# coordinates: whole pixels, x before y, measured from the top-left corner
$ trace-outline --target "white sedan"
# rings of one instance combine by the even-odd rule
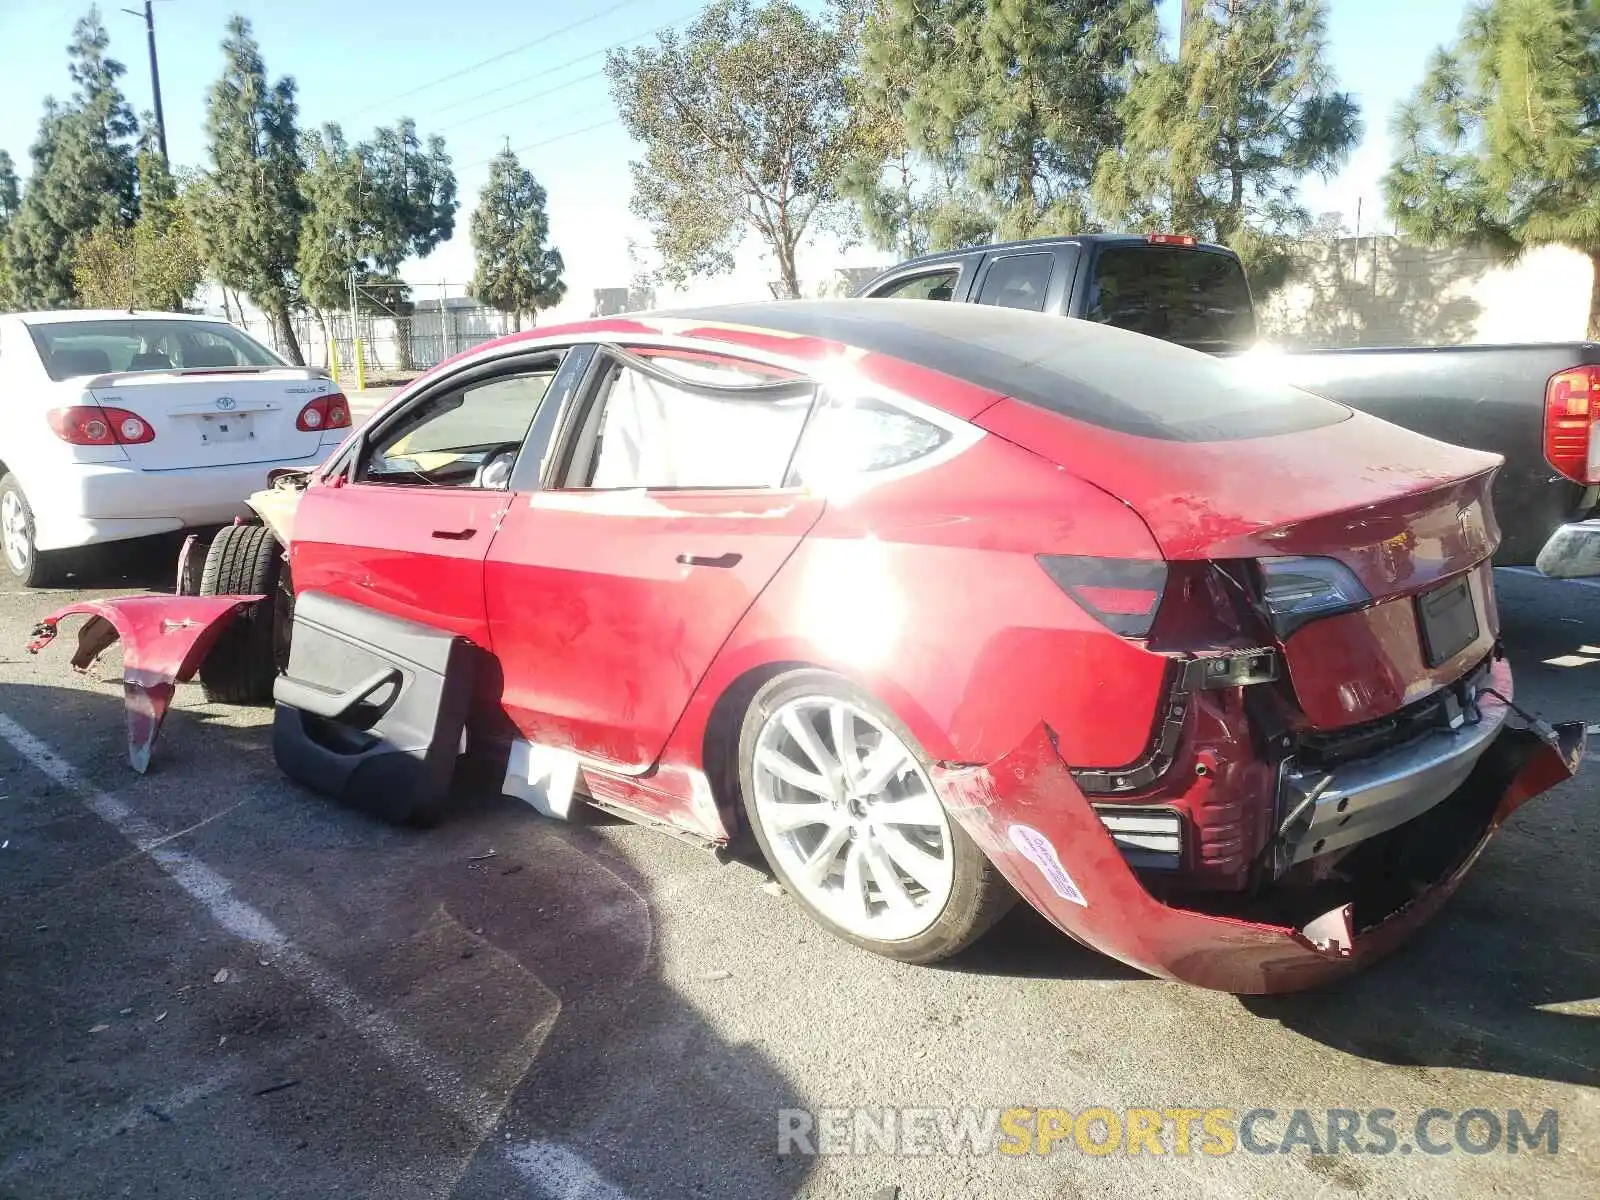
[[[82,548],[196,527],[226,524],[249,513],[245,497],[267,486],[269,473],[281,468],[306,469],[318,464],[344,437],[350,425],[348,404],[333,382],[316,370],[290,366],[242,331],[217,319],[176,314],[115,311],[66,311],[0,315],[0,540],[9,572],[24,585],[43,586],[71,567]]]

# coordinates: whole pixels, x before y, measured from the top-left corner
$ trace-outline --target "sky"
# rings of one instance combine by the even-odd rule
[[[154,0],[162,89],[170,155],[177,165],[204,161],[204,93],[220,71],[224,23],[236,11],[250,18],[270,74],[291,74],[298,84],[302,128],[337,120],[354,141],[403,116],[414,117],[423,133],[442,133],[456,165],[462,204],[453,240],[402,270],[418,299],[462,294],[473,269],[466,222],[487,174],[487,160],[508,143],[548,191],[552,241],[564,254],[570,295],[563,313],[586,316],[594,288],[626,286],[637,269],[628,242],[648,243],[648,232],[628,213],[629,161],[638,151],[617,122],[602,70],[606,47],[643,44],[664,27],[687,25],[702,0],[221,0]],[[1389,123],[1395,107],[1419,81],[1428,53],[1458,29],[1466,0],[1328,0],[1331,61],[1341,86],[1355,93],[1364,113],[1365,137],[1336,179],[1307,182],[1301,194],[1311,212],[1337,211],[1361,233],[1389,229],[1377,183],[1389,159]],[[82,0],[0,0],[0,142],[25,174],[44,96],[70,94],[65,52],[74,22],[89,6]],[[143,18],[123,13],[143,0],[109,0],[100,6],[116,58],[128,68],[123,89],[137,112],[152,107]],[[742,252],[736,277],[701,290],[698,299],[747,297],[777,275],[752,238]],[[888,264],[892,256],[861,246],[847,252],[823,242],[800,255],[802,281],[813,287],[836,265]],[[1170,27],[1176,0],[1163,0]]]

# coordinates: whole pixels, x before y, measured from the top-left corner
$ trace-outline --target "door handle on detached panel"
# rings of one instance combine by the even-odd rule
[[[742,555],[736,552],[727,552],[717,556],[708,556],[688,554],[679,554],[676,558],[677,562],[684,565],[723,568],[731,568],[737,565],[742,559]]]
[[[432,537],[445,540],[460,541],[470,540],[476,533],[475,527],[456,530],[432,530]]]

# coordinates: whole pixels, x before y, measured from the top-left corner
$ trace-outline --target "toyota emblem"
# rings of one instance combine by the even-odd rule
[[[236,408],[237,403],[236,399],[230,396],[221,396],[215,401],[215,405],[218,410],[225,411],[231,411]]]

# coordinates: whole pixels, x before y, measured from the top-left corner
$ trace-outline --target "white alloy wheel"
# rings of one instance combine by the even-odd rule
[[[7,489],[0,497],[0,534],[7,559],[14,573],[24,577],[28,575],[34,551],[29,527],[30,521],[20,493],[15,490]]]
[[[752,765],[754,817],[790,885],[812,906],[848,933],[878,942],[901,941],[924,933],[939,919],[951,897],[956,871],[950,823],[916,754],[878,718],[851,700],[823,694],[792,697],[768,713],[758,733]]]

